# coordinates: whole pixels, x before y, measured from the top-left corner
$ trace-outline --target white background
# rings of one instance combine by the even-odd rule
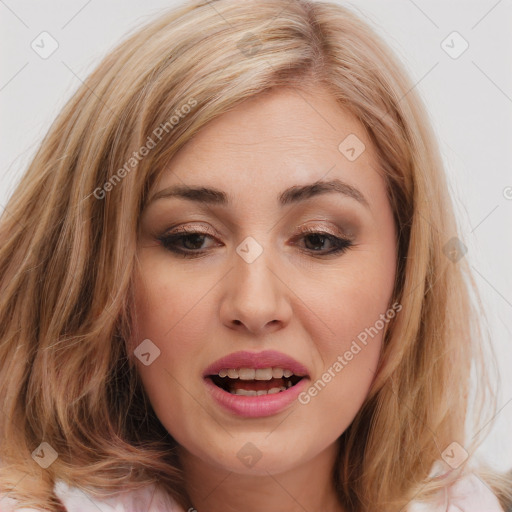
[[[438,136],[468,248],[468,255],[485,302],[502,376],[495,427],[480,451],[482,457],[498,469],[512,468],[512,280],[512,187],[507,199],[505,190],[512,185],[512,8],[512,0],[447,1],[443,0],[360,0],[342,3],[355,9],[387,40],[407,67],[426,103]],[[66,101],[105,55],[127,34],[177,3],[169,0],[88,0],[0,0],[1,65],[0,72],[0,212],[4,209],[9,196],[51,123]],[[42,59],[30,46],[42,31],[48,31],[60,46],[48,59]],[[460,57],[452,59],[440,45],[453,31],[457,31],[470,45]]]

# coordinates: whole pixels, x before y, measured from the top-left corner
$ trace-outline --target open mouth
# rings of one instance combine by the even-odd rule
[[[225,391],[235,395],[250,396],[257,396],[280,393],[294,386],[306,376],[295,375],[291,370],[274,367],[256,369],[250,368],[228,369],[222,369],[216,374],[207,376],[215,385]]]

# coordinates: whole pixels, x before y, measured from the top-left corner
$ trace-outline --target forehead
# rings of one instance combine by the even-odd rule
[[[253,194],[270,194],[274,197],[277,192],[291,186],[338,178],[351,185],[366,189],[370,195],[383,185],[373,147],[365,129],[358,119],[340,105],[325,89],[319,87],[308,91],[280,88],[249,99],[206,125],[173,158],[155,186],[156,191],[175,184],[220,188],[235,196],[249,191]]]

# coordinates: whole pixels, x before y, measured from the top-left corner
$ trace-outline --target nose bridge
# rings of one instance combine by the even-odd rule
[[[276,263],[271,249],[258,242],[255,237],[249,236],[238,245],[234,257],[234,267],[231,281],[228,286],[228,292],[224,299],[224,303],[222,307],[223,320],[231,325],[244,324],[246,328],[254,332],[268,325],[273,325],[279,322],[287,323],[290,312],[290,306],[286,297],[286,287],[279,276]]]
[[[266,298],[262,301],[258,309],[261,309],[265,304],[270,305],[269,302],[275,302],[276,296],[275,283],[273,283],[275,275],[269,268],[272,263],[272,250],[267,246],[265,247],[253,237],[249,236],[240,243],[236,250],[235,264],[236,286],[239,296],[244,295],[246,299],[251,299],[251,294],[255,300],[251,301],[256,305],[258,299]]]

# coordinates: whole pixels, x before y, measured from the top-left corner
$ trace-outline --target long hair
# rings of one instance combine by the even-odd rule
[[[401,303],[402,311],[387,325],[379,367],[364,405],[342,437],[333,476],[340,502],[353,511],[398,510],[413,499],[426,500],[467,472],[497,407],[484,356],[492,354],[492,347],[483,348],[488,336],[479,323],[482,308],[462,249],[463,237],[456,222],[441,159],[425,107],[401,64],[380,37],[349,9],[330,2],[299,0],[194,0],[168,12],[130,36],[101,62],[55,120],[0,218],[0,463],[0,487],[24,505],[56,510],[59,503],[52,490],[56,479],[100,496],[153,483],[163,487],[186,508],[189,504],[174,441],[155,416],[126,345],[131,333],[138,223],[150,190],[172,157],[207,123],[252,97],[281,86],[304,90],[320,83],[362,123],[375,147],[386,182],[398,234],[397,279],[391,302]],[[440,476],[428,474],[453,442],[470,455],[461,466]],[[486,476],[502,503],[512,498],[504,478],[481,465],[481,476]],[[44,441],[59,455],[46,469],[39,466],[31,455]],[[465,417],[475,420],[465,430]]]

